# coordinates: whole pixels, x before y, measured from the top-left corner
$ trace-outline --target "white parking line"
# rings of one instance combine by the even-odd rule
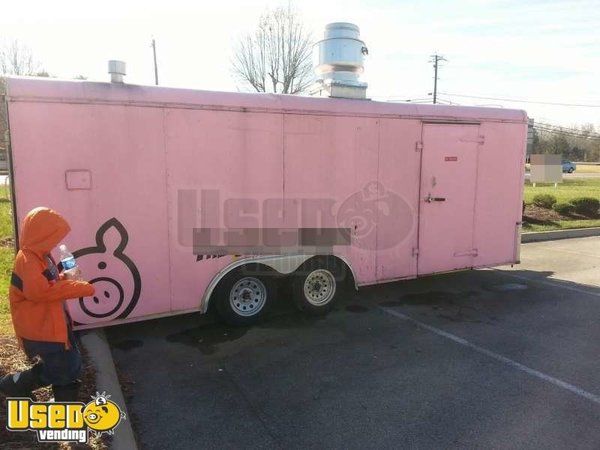
[[[379,307],[384,311],[389,314],[409,322],[419,327],[432,332],[436,334],[494,359],[537,378],[552,384],[598,404],[600,404],[600,396],[591,393],[571,384],[531,368],[504,356],[479,346],[457,336],[422,322],[404,314],[387,307]]]
[[[545,280],[539,280],[541,279],[527,277],[511,273],[511,271],[493,268],[489,269],[501,273],[509,277],[517,278],[518,279],[531,282],[573,291],[576,292],[594,296],[600,297],[600,294],[588,290],[570,286],[566,286],[558,282],[554,282],[547,279]],[[591,286],[593,288],[597,286]]]

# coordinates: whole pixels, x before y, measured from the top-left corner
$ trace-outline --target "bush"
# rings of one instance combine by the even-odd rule
[[[598,215],[600,208],[600,202],[597,198],[589,197],[579,197],[572,200],[571,203],[573,204],[575,212],[585,216],[594,217]]]
[[[557,201],[556,197],[552,195],[548,194],[538,194],[533,197],[533,204],[539,207],[550,209]]]
[[[564,216],[567,216],[573,213],[574,209],[574,205],[570,203],[566,202],[558,202],[552,205],[552,209],[558,213]]]

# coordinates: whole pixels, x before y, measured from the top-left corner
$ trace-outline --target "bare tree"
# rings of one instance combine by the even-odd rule
[[[10,42],[0,46],[0,75],[26,75],[42,77],[48,77],[49,75],[46,71],[42,69],[40,64],[34,57],[30,48],[16,39]],[[0,160],[6,161],[6,152],[8,141],[6,107],[0,96]],[[0,94],[4,93],[3,82],[0,78]]]
[[[0,47],[0,74],[9,75],[35,75],[45,73],[41,68],[39,62],[36,61],[30,48],[24,44],[17,40],[15,40]]]
[[[233,73],[245,86],[260,92],[270,92],[292,94],[297,94],[306,90],[312,82],[312,48],[313,42],[311,34],[307,31],[301,22],[298,13],[288,6],[287,8],[279,7],[269,11],[262,15],[256,30],[241,37],[235,50],[232,62]]]

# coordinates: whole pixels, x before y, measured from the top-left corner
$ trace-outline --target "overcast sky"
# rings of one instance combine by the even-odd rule
[[[591,122],[600,127],[600,0],[563,1],[511,0],[470,1],[407,1],[309,0],[295,3],[305,22],[317,38],[321,37],[324,24],[334,21],[349,21],[357,24],[370,51],[363,80],[369,83],[368,96],[380,100],[424,99],[432,91],[433,75],[428,56],[437,51],[449,60],[440,70],[439,92],[446,93],[537,101],[599,105],[595,107],[572,107],[508,102],[503,100],[479,99],[440,94],[440,99],[467,105],[483,105],[523,108],[538,121],[568,125]],[[265,8],[282,3],[268,0],[196,1],[60,0],[46,1],[3,1],[0,19],[0,39],[18,38],[30,46],[47,71],[60,77],[86,76],[92,80],[107,80],[106,67],[107,59],[124,59],[128,66],[127,83],[153,84],[151,37],[156,37],[161,85],[214,90],[237,90],[237,85],[230,72],[231,49],[239,33],[252,29]]]

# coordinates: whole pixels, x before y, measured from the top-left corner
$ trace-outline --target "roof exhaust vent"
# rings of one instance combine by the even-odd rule
[[[315,44],[318,54],[318,60],[315,71],[319,78],[311,90],[311,94],[319,96],[330,97],[360,99],[366,99],[367,83],[359,81],[359,76],[364,72],[364,57],[369,53],[365,44],[360,38],[359,26],[345,22],[337,22],[326,25],[324,38]]]
[[[126,74],[126,64],[124,61],[114,60],[110,60],[108,63],[108,72],[111,76],[111,83],[122,83],[124,82],[123,78]]]

